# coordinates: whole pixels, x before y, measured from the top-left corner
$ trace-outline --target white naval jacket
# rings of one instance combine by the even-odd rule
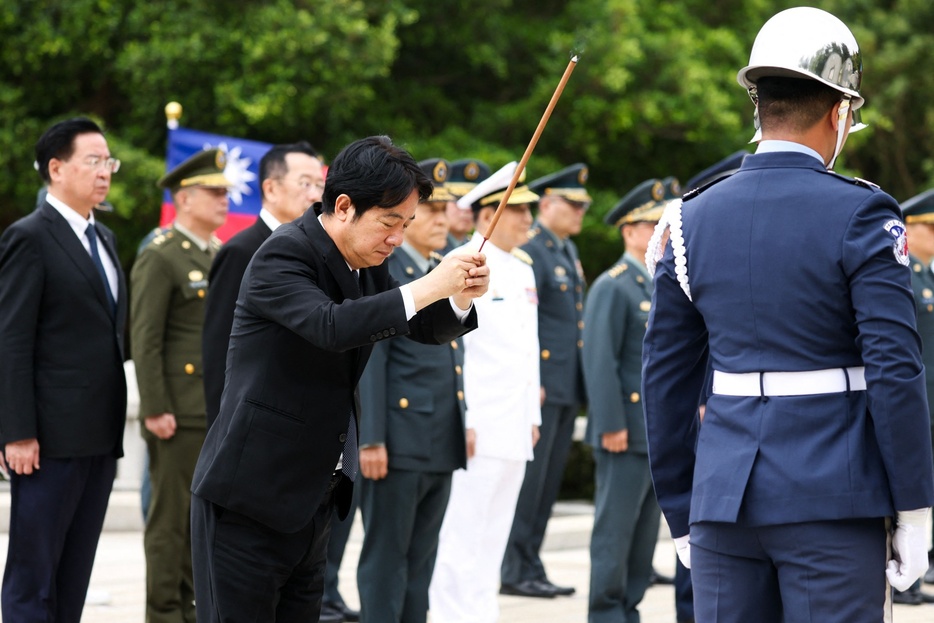
[[[534,459],[530,428],[541,423],[538,321],[538,298],[531,260],[522,251],[506,252],[489,242],[483,248],[490,271],[489,292],[474,301],[478,315],[478,328],[465,335],[464,383],[466,402],[466,426],[476,430],[476,455],[509,460],[528,461]],[[463,246],[475,251],[483,239],[480,235]]]

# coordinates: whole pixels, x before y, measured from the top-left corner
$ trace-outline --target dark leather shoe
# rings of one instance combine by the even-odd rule
[[[922,591],[920,594],[922,601],[922,603],[928,603],[926,604],[934,603],[934,595],[927,593],[926,593]]]
[[[546,598],[554,598],[557,594],[551,585],[538,580],[527,580],[516,584],[502,584],[499,593],[505,595],[510,595],[527,597]]]
[[[351,609],[342,601],[338,601],[336,602],[325,602],[322,606],[322,616],[326,609],[327,610],[334,612],[341,617],[340,620],[345,622],[354,623],[359,621],[360,615],[359,611]]]
[[[672,585],[674,582],[674,578],[660,574],[653,567],[652,573],[650,577],[650,585]]]
[[[544,585],[550,588],[556,595],[561,596],[569,596],[574,595],[576,591],[575,587],[565,586],[560,586],[553,584],[548,578],[539,581]]]
[[[343,623],[343,616],[341,612],[334,608],[333,608],[331,604],[322,604],[321,610],[318,621],[320,623]]]
[[[908,591],[894,591],[893,598],[893,602],[897,604],[908,605],[921,605],[923,602],[921,592],[909,589]]]

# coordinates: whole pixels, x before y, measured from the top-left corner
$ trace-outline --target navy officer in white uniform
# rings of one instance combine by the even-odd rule
[[[853,124],[853,111],[860,106],[861,55],[854,37],[842,21],[819,9],[794,8],[775,15],[759,32],[748,65],[737,76],[756,104],[762,134],[757,153],[747,156],[738,172],[670,204],[649,247],[648,265],[659,261],[643,356],[643,392],[651,466],[658,499],[683,562],[692,569],[696,621],[779,623],[876,623],[884,618],[890,595],[886,582],[903,591],[927,569],[926,519],[934,498],[934,477],[925,382],[908,265],[907,242],[898,204],[876,186],[829,172]],[[709,358],[714,383],[703,423],[698,426],[695,413]],[[671,240],[660,245],[666,226]]]

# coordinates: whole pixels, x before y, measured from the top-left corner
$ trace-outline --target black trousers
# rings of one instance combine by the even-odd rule
[[[311,521],[299,531],[291,534],[282,533],[241,514],[223,508],[193,494],[191,501],[191,535],[197,621],[201,623],[305,623],[317,621],[321,608],[331,515],[334,507],[333,493],[342,476],[336,475]]]
[[[4,621],[53,621],[57,623],[76,623],[80,621],[98,543],[116,471],[116,460],[112,455],[65,459],[41,458],[41,469],[31,475],[11,475],[11,512],[9,545],[2,587],[2,617]]]

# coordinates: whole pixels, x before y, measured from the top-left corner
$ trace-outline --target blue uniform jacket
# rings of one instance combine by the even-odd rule
[[[658,499],[674,536],[687,534],[689,523],[710,521],[765,525],[860,517],[880,517],[934,503],[934,479],[924,375],[900,211],[894,199],[879,190],[826,171],[818,160],[808,155],[784,152],[748,156],[738,172],[683,203],[683,232],[692,302],[678,285],[670,243],[659,265],[643,354],[643,384],[650,458]],[[795,397],[758,397],[710,396],[704,421],[695,437],[693,420],[707,365],[708,344],[712,369],[727,372],[802,371],[865,365],[868,390]]]

